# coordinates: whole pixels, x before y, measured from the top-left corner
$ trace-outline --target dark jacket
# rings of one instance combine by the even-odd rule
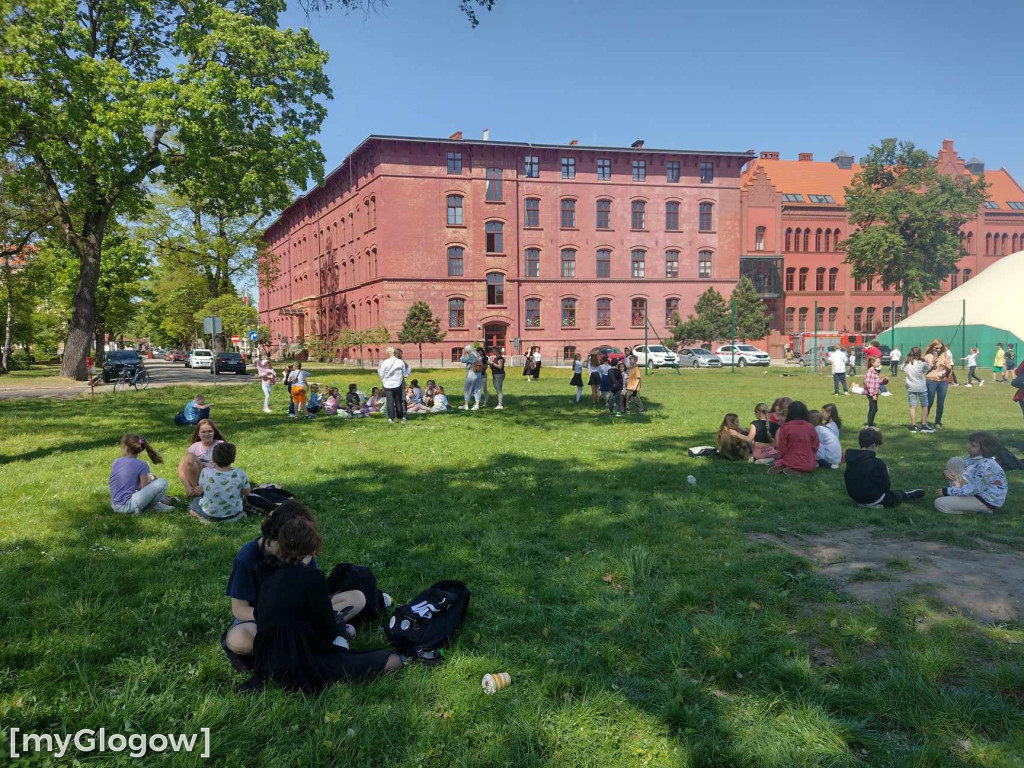
[[[878,458],[874,451],[862,449],[847,449],[846,454],[845,482],[848,495],[859,504],[871,504],[879,501],[890,489],[890,481],[887,466],[884,461]]]
[[[623,388],[623,376],[621,371],[616,367],[614,367],[609,370],[610,391],[614,393],[620,392]]]

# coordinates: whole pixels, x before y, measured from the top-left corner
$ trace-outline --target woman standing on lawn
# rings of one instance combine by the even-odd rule
[[[926,375],[926,383],[929,401],[934,417],[932,426],[936,429],[942,429],[942,421],[945,399],[949,382],[949,374],[953,370],[947,360],[945,344],[940,340],[935,338],[928,346],[923,358],[929,369]]]
[[[170,505],[171,499],[165,496],[168,484],[166,479],[154,477],[150,472],[148,464],[138,458],[144,450],[153,464],[161,464],[163,460],[159,453],[141,436],[134,434],[124,434],[120,441],[121,457],[115,460],[112,465],[109,483],[112,508],[116,513],[137,515],[146,511],[167,511],[173,509]]]
[[[277,378],[269,360],[265,357],[257,361],[257,374],[259,377],[264,396],[263,413],[272,413],[269,405],[271,389]]]
[[[199,479],[202,469],[207,468],[213,469],[212,451],[215,445],[225,441],[224,437],[219,431],[213,421],[209,419],[204,419],[197,424],[192,437],[192,441],[190,445],[178,466],[177,474],[184,486],[186,495],[191,498],[197,498],[203,496],[203,490],[199,483]]]
[[[465,344],[460,362],[466,366],[466,376],[464,384],[464,405],[460,406],[460,410],[470,410],[470,399],[474,400],[473,410],[479,410],[480,406],[482,383],[481,377],[484,369],[484,363],[472,344]]]
[[[388,422],[393,424],[396,419],[400,419],[402,423],[406,422],[405,414],[404,379],[411,374],[411,370],[394,348],[389,345],[386,349],[386,359],[381,362],[378,368],[378,373],[386,397]]]
[[[506,376],[505,369],[505,359],[502,348],[492,348],[491,351],[490,365],[492,380],[497,396],[498,401],[495,410],[503,409],[503,384]]]

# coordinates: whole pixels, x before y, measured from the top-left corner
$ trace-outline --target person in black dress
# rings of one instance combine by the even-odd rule
[[[247,687],[253,688],[270,679],[288,690],[315,691],[339,681],[366,679],[400,668],[403,662],[401,657],[385,649],[357,652],[348,650],[343,621],[339,621],[332,604],[328,580],[321,571],[305,566],[321,549],[323,543],[314,520],[294,517],[283,525],[277,537],[280,565],[261,585],[255,617],[260,627],[255,639],[256,666],[254,678]]]

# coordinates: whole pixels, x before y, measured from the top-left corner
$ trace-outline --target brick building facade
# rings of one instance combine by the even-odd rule
[[[395,335],[413,301],[426,300],[446,333],[443,344],[423,348],[427,357],[448,359],[468,341],[484,341],[512,353],[538,344],[548,360],[605,343],[620,345],[642,341],[647,317],[656,332],[665,337],[674,311],[686,316],[701,293],[712,285],[728,297],[738,277],[741,236],[740,184],[743,165],[754,158],[753,152],[709,152],[645,149],[640,141],[628,149],[465,140],[457,133],[447,140],[370,136],[318,187],[291,205],[267,230],[264,238],[280,272],[272,286],[260,289],[260,321],[271,328],[274,342],[288,343],[308,334],[328,334],[340,329],[385,326]]]

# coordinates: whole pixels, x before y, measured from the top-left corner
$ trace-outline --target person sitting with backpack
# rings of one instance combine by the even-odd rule
[[[174,419],[175,424],[179,426],[191,425],[194,426],[204,419],[208,419],[210,415],[212,404],[206,402],[204,395],[198,393],[193,399],[186,404],[183,411],[178,413]]]
[[[325,576],[319,569],[308,567],[323,546],[316,522],[311,515],[294,515],[283,523],[277,531],[274,543],[278,565],[259,587],[254,617],[260,624],[254,643],[255,663],[254,676],[245,686],[246,690],[259,690],[265,681],[270,680],[289,690],[312,692],[343,680],[367,679],[400,668],[404,662],[402,657],[383,648],[360,652],[349,650],[346,635],[354,635],[344,623],[351,614],[339,616]]]

